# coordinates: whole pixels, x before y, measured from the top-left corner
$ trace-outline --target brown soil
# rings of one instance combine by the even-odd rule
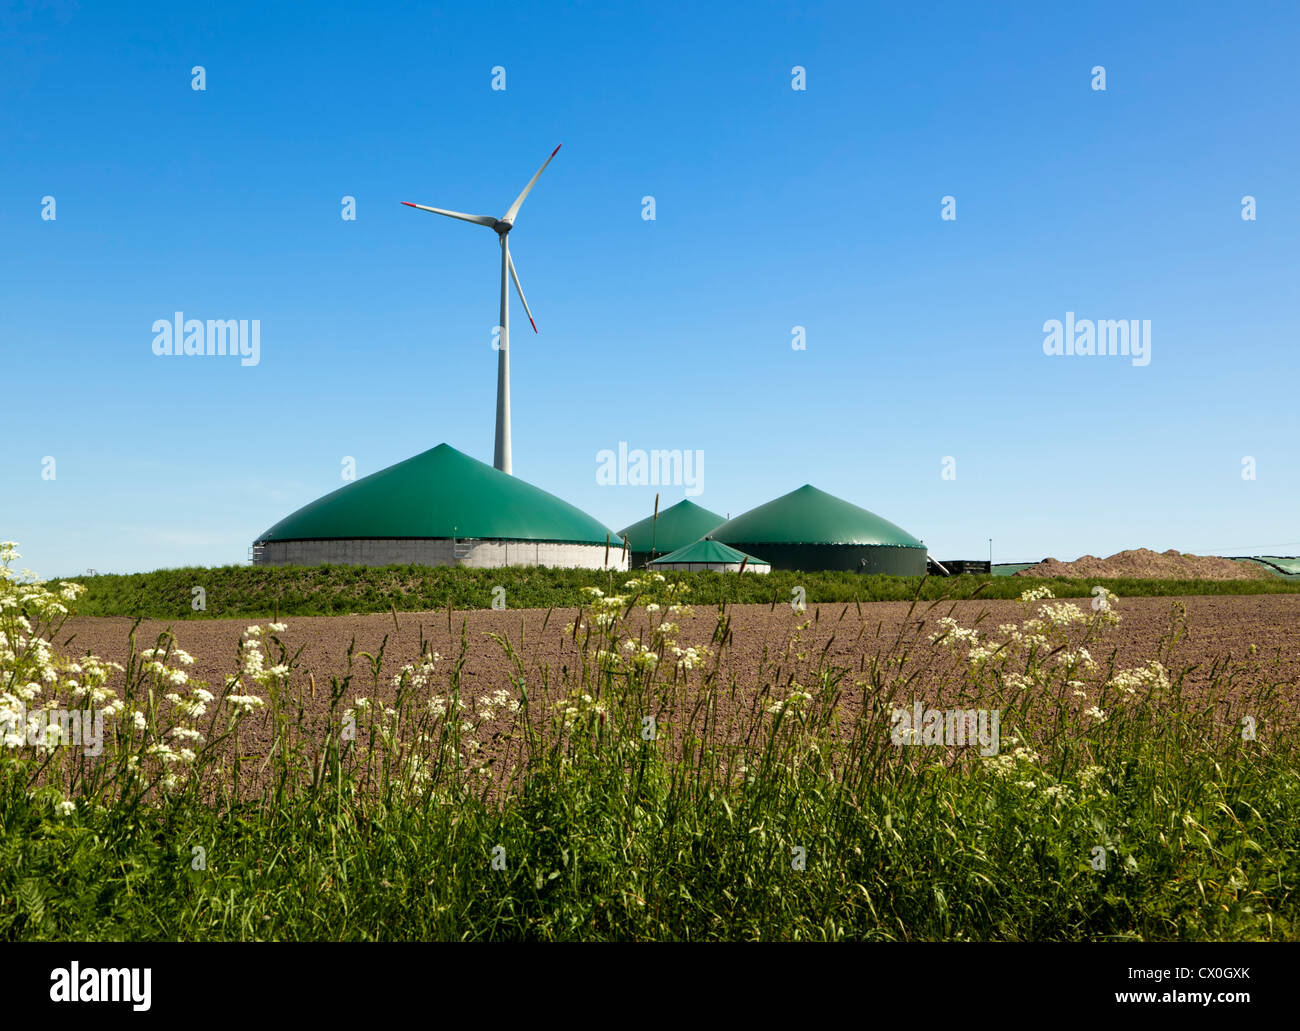
[[[1184,554],[1172,549],[1162,553],[1143,548],[1123,551],[1104,559],[1087,554],[1074,562],[1062,562],[1049,557],[1012,575],[1019,577],[1114,578],[1132,578],[1206,580],[1268,579],[1274,575],[1262,567],[1219,557]]]
[[[538,610],[501,611],[480,610],[453,614],[450,628],[446,611],[390,614],[289,618],[282,639],[291,652],[301,648],[300,673],[291,689],[309,715],[321,716],[328,711],[330,679],[346,671],[348,645],[355,640],[355,677],[342,701],[347,706],[357,695],[388,702],[395,696],[391,676],[419,654],[422,639],[442,655],[446,668],[459,656],[462,626],[467,644],[462,696],[475,699],[496,688],[511,689],[512,664],[488,633],[506,636],[520,656],[536,703],[557,690],[561,670],[579,662],[578,646],[563,630],[575,617],[575,610]],[[799,675],[817,668],[824,653],[827,664],[861,671],[899,635],[917,633],[924,642],[941,616],[951,613],[965,626],[988,628],[1023,620],[1029,613],[1023,602],[994,600],[958,602],[909,610],[908,603],[874,603],[860,607],[824,604],[797,615],[787,606],[744,605],[730,608],[732,636],[724,654],[724,684],[735,680],[736,690],[722,692],[719,717],[740,716],[763,703],[774,683],[779,693],[791,672],[808,687],[812,678]],[[1231,655],[1247,664],[1231,685],[1238,699],[1280,684],[1294,712],[1300,702],[1300,594],[1124,599],[1119,603],[1122,622],[1091,650],[1096,661],[1134,668],[1157,656],[1157,644],[1175,608],[1186,606],[1187,632],[1176,653],[1174,667],[1196,666],[1186,679],[1190,691],[1204,688],[1211,659]],[[179,645],[196,658],[189,672],[219,693],[225,677],[236,669],[238,643],[249,622],[245,620],[204,620],[171,624]],[[124,660],[131,619],[77,617],[67,623],[55,642],[63,653]],[[717,610],[701,606],[680,621],[679,645],[709,645],[717,622]],[[948,653],[924,643],[915,653],[933,652],[933,671],[914,685],[922,696],[953,660]],[[842,682],[843,703],[851,714],[863,704],[863,691],[850,675]],[[169,624],[146,620],[137,631],[138,647],[148,647]],[[361,652],[376,654],[387,637],[380,678],[375,683]],[[789,658],[781,659],[798,622],[813,620]],[[315,695],[310,694],[308,673],[315,678]],[[445,690],[446,672],[437,680]],[[1089,599],[1074,601],[1086,609]],[[1253,643],[1258,654],[1246,656]]]

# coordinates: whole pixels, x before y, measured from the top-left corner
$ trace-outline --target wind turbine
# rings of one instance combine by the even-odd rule
[[[509,360],[509,322],[508,279],[512,280],[535,333],[537,328],[526,300],[508,246],[508,236],[520,208],[541,175],[559,150],[557,146],[500,219],[469,214],[406,202],[401,202],[407,206],[488,227],[497,233],[502,251],[499,324],[501,331],[498,350],[498,371],[494,468],[512,475],[511,448]]]

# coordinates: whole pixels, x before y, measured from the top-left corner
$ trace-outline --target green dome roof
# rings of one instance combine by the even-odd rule
[[[688,563],[703,564],[737,564],[747,561],[748,566],[769,565],[766,561],[740,551],[714,539],[709,538],[697,541],[651,562],[651,566]]]
[[[731,519],[711,531],[713,538],[729,543],[764,544],[882,545],[925,548],[923,543],[894,524],[870,512],[809,485],[804,486],[792,492]]]
[[[257,542],[349,538],[476,538],[594,544],[620,544],[607,528],[575,507],[538,488],[466,455],[445,443],[347,485],[292,513],[261,535]]]
[[[710,511],[686,499],[660,512],[656,523],[653,515],[637,522],[618,532],[619,536],[628,538],[630,551],[648,552],[653,548],[656,553],[668,553],[698,540],[725,521],[725,517]]]

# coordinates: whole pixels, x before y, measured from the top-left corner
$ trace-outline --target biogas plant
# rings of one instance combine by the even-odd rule
[[[272,565],[377,565],[408,564],[481,568],[521,566],[624,570],[653,563],[655,568],[765,573],[771,570],[842,570],[910,576],[927,572],[927,546],[904,530],[866,510],[807,485],[731,519],[686,500],[615,533],[580,509],[512,475],[509,346],[509,288],[512,283],[534,332],[538,332],[509,251],[508,237],[524,201],[559,150],[558,146],[499,219],[403,202],[407,206],[493,229],[501,249],[498,364],[494,465],[489,467],[445,443],[347,485],[293,512],[260,535],[251,548],[254,563]]]

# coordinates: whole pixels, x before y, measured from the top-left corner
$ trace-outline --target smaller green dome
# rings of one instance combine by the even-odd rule
[[[648,553],[653,549],[658,554],[670,552],[698,540],[725,521],[725,517],[704,508],[686,499],[659,512],[657,523],[653,515],[639,521],[619,531],[619,536],[628,538],[630,552]]]

